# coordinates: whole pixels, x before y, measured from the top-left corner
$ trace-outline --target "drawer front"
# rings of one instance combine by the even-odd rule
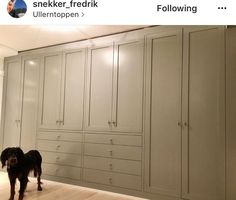
[[[92,144],[86,143],[85,146],[85,155],[98,156],[114,158],[128,159],[133,160],[141,160],[141,147],[137,147],[131,146],[133,147],[126,146],[110,145],[96,144]]]
[[[37,138],[43,140],[52,140],[63,141],[82,142],[82,134],[80,133],[68,133],[52,132],[40,132],[37,134]]]
[[[84,181],[95,183],[97,183],[107,185],[120,187],[130,189],[141,190],[141,176],[127,175],[116,173],[112,173],[100,171],[96,170],[84,169]]]
[[[79,155],[71,154],[59,153],[51,152],[47,152],[41,151],[42,158],[44,163],[59,164],[66,165],[70,166],[81,167],[81,156]]]
[[[37,142],[37,148],[42,151],[60,152],[63,153],[80,154],[81,154],[82,144],[78,142],[71,142],[57,141],[39,140]]]
[[[42,166],[42,170],[43,174],[48,175],[60,177],[73,179],[80,180],[81,178],[81,169],[79,168],[66,166],[51,164],[43,163]]]
[[[142,140],[141,136],[132,136],[120,135],[116,135],[94,134],[85,134],[85,142],[88,143],[92,143],[109,144],[120,145],[137,146],[142,146]]]
[[[113,172],[125,173],[128,174],[137,175],[141,175],[141,162],[139,161],[122,160],[118,159],[106,158],[99,157],[85,156],[84,159],[84,166],[85,168],[103,170]]]

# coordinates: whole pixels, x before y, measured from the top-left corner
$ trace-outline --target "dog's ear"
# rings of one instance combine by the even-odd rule
[[[2,151],[1,156],[2,169],[5,165],[6,167],[7,155],[10,148],[6,148],[6,149]]]
[[[23,151],[20,147],[16,147],[18,155],[23,156],[24,156],[24,152]]]

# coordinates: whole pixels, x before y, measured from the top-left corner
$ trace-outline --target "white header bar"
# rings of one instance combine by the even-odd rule
[[[1,0],[0,15],[0,24],[12,24],[16,25],[51,24],[104,25],[173,25],[232,25],[236,24],[236,0],[158,0],[78,0]]]

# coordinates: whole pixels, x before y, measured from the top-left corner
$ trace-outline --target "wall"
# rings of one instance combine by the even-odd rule
[[[3,80],[4,70],[3,72],[4,59],[0,57],[0,121],[1,119],[2,102],[2,98],[3,84]]]

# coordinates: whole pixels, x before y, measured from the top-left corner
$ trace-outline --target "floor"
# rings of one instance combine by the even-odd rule
[[[50,181],[43,180],[43,186],[42,184],[43,190],[44,191],[39,192],[36,188],[37,184],[36,183],[36,179],[32,178],[30,178],[30,182],[28,184],[27,191],[26,189],[24,200],[145,200],[143,199],[119,194],[108,192],[98,190],[82,187],[59,183]],[[0,194],[1,200],[8,200],[9,198],[10,188],[7,174],[3,172],[0,172]],[[15,199],[17,200],[18,198],[19,182],[17,182],[16,189],[16,194]]]

